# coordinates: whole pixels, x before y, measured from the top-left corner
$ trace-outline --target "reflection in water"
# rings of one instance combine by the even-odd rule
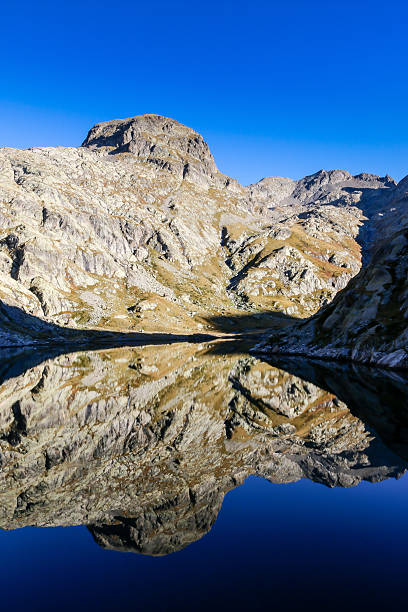
[[[275,483],[289,483],[305,478],[331,486],[353,486],[364,480],[375,482],[403,474],[408,458],[408,411],[405,380],[399,375],[360,368],[293,361],[269,363],[239,352],[233,344],[194,345],[183,343],[174,345],[109,349],[60,355],[42,362],[37,353],[33,368],[33,355],[20,356],[17,371],[6,367],[11,355],[5,355],[0,370],[5,378],[0,390],[0,527],[7,530],[26,526],[87,525],[97,543],[104,547],[153,555],[167,554],[180,549],[203,536],[214,523],[226,493],[254,474]]]

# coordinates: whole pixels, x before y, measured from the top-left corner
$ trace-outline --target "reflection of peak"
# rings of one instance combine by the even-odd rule
[[[282,369],[242,354],[242,346],[236,354],[232,342],[199,347],[186,343],[169,346],[133,347],[60,355],[5,381],[0,388],[0,528],[12,529],[27,525],[88,525],[97,543],[104,547],[155,555],[171,553],[202,537],[214,524],[225,494],[253,474],[275,483],[293,482],[305,477],[329,486],[353,486],[364,480],[375,481],[398,475],[405,469],[403,438],[394,445],[395,421],[404,422],[396,407],[371,421],[367,415],[348,409],[355,402],[349,388],[359,386],[359,395],[366,389],[387,405],[380,378],[349,379],[343,370],[340,375],[350,394],[342,397],[326,375],[321,379],[288,368]],[[400,388],[391,377],[387,389],[390,396]]]
[[[200,497],[196,497],[192,490],[184,489],[174,498],[170,497],[157,506],[151,506],[142,513],[129,517],[115,517],[115,522],[108,524],[101,524],[88,526],[97,544],[104,548],[157,556],[169,554],[182,549],[204,536],[211,528],[217,519],[226,491],[210,482],[207,486],[201,485]],[[233,488],[237,483],[228,479],[228,489]]]

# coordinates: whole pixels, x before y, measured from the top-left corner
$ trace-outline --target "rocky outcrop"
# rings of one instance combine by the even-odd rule
[[[128,119],[109,121],[95,125],[89,132],[82,146],[92,149],[102,148],[112,154],[123,153],[130,153],[154,165],[167,170],[181,179],[188,179],[205,186],[214,181],[225,187],[228,181],[231,186],[232,180],[222,176],[216,166],[207,144],[200,134],[181,124],[171,119],[157,115],[143,115]]]
[[[168,347],[127,348],[62,355],[31,367],[32,351],[11,356],[19,366],[28,358],[27,369],[17,374],[10,365],[10,352],[2,355],[7,366],[0,391],[0,528],[13,530],[27,525],[46,526],[86,524],[100,546],[155,555],[171,553],[200,538],[213,525],[226,493],[253,474],[281,484],[306,478],[331,486],[353,486],[364,480],[373,482],[400,475],[406,470],[407,451],[406,394],[401,393],[402,382],[395,376],[386,377],[387,393],[383,393],[383,378],[358,377],[358,385],[344,369],[341,373],[342,384],[336,397],[331,388],[330,376],[293,373],[241,353],[230,343],[198,346],[182,343]],[[394,396],[401,399],[389,411],[384,409]],[[371,397],[370,410],[365,410],[360,398]],[[331,377],[341,380],[332,368]],[[393,429],[398,437],[394,444]]]
[[[397,220],[403,183],[397,187],[391,178],[368,175],[353,176],[343,171],[322,171],[298,181],[275,176],[246,187],[219,172],[207,145],[197,132],[173,120],[153,114],[96,124],[80,148],[0,149],[0,302],[53,325],[56,334],[62,327],[118,331],[197,332],[214,327],[215,320],[234,330],[240,313],[281,313],[297,318],[309,317],[334,297],[361,268],[361,246],[368,261],[376,236]],[[24,337],[35,339],[37,322],[27,336],[1,316],[1,343],[24,343]]]

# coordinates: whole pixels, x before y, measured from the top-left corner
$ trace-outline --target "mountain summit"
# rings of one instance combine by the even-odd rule
[[[97,124],[90,130],[82,146],[93,149],[102,148],[113,154],[122,153],[129,153],[171,171],[182,179],[188,176],[201,176],[203,180],[214,179],[219,173],[209,148],[202,136],[190,128],[172,119],[158,115],[148,114],[125,119],[114,120]]]

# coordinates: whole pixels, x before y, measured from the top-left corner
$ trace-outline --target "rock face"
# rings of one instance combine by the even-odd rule
[[[223,179],[216,166],[207,144],[200,135],[189,128],[173,120],[157,115],[143,115],[128,119],[110,121],[95,125],[90,131],[82,146],[92,149],[101,148],[110,153],[131,153],[152,164],[169,171],[180,179],[189,178],[195,182],[206,186],[215,181],[219,183],[222,188],[230,179]]]
[[[218,328],[236,330],[241,314],[280,313],[298,318],[308,317],[330,301],[361,268],[361,247],[368,262],[378,234],[398,220],[405,183],[365,174],[354,177],[343,171],[322,171],[298,181],[272,176],[246,188],[219,172],[205,140],[193,130],[173,120],[154,114],[96,124],[80,148],[0,149],[0,300],[6,308],[0,310],[0,341],[3,346],[35,342],[43,322],[53,325],[46,328],[50,341],[63,327],[120,331],[194,332]],[[17,309],[27,316],[23,327]]]
[[[289,334],[278,333],[266,340],[256,347],[255,351],[306,355],[319,358],[344,359],[393,368],[408,368],[408,207],[407,180],[398,186],[396,193],[398,208],[398,217],[390,222],[388,226],[383,228],[383,239],[379,244],[370,262],[328,306],[306,322],[295,325],[291,328]],[[397,225],[405,228],[392,233]]]
[[[408,455],[408,430],[405,382],[396,375],[371,377],[363,369],[321,371],[309,364],[304,372],[286,370],[242,353],[230,343],[198,346],[185,343],[162,347],[130,348],[62,355],[29,368],[34,353],[3,352],[0,369],[3,380],[0,391],[0,528],[13,530],[27,525],[46,526],[87,524],[97,543],[104,547],[157,555],[174,552],[203,536],[213,525],[226,493],[252,474],[283,484],[305,478],[331,486],[353,486],[364,480],[373,482],[400,475],[406,470]],[[27,369],[16,376],[15,367],[27,359]],[[338,388],[336,396],[331,388],[333,379]]]

